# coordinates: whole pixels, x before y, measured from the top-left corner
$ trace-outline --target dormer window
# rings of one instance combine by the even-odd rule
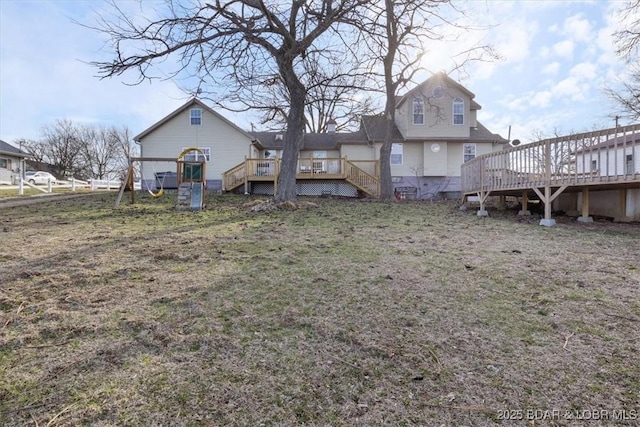
[[[200,126],[202,123],[202,110],[200,109],[195,108],[190,110],[190,124],[193,126]]]
[[[463,125],[464,123],[464,103],[463,99],[459,98],[455,98],[453,102],[453,124],[456,125]]]
[[[423,98],[414,98],[413,103],[413,125],[424,125],[424,102]]]

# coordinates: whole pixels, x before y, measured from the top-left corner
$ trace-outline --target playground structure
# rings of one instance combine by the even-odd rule
[[[131,188],[131,204],[135,204],[134,175],[134,164],[137,162],[141,163],[148,162],[176,162],[176,170],[178,199],[176,205],[176,209],[181,210],[188,210],[199,211],[205,208],[206,168],[206,157],[202,150],[195,148],[187,148],[180,153],[177,158],[153,157],[134,157],[130,158],[126,177],[121,186],[115,204],[115,208],[119,207],[126,188]],[[155,193],[148,189],[149,193],[155,198],[163,197],[164,193],[164,189],[161,183],[161,188]]]

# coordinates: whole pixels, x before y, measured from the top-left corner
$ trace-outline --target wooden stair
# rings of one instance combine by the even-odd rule
[[[378,178],[370,174],[349,161],[345,161],[345,165],[346,181],[350,183],[360,190],[363,191],[373,197],[378,198],[380,195],[380,183]]]

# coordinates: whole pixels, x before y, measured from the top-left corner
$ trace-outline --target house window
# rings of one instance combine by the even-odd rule
[[[464,103],[463,99],[459,98],[455,98],[453,102],[453,124],[456,125],[463,125],[464,123]]]
[[[202,123],[202,110],[200,109],[195,109],[195,108],[190,110],[190,124],[194,126],[200,126]]]
[[[390,164],[393,165],[402,165],[403,163],[403,144],[401,143],[392,144],[390,159]]]
[[[596,172],[598,171],[597,160],[592,160],[591,163],[591,172]]]
[[[202,155],[200,152],[193,150],[183,156],[183,160],[188,161],[202,161]],[[211,160],[211,147],[195,147],[202,151],[205,156],[205,161],[208,162]],[[183,151],[191,147],[183,147],[182,149]]]
[[[627,156],[626,154],[626,174],[630,175],[635,173],[634,167],[633,156],[632,154],[628,154]]]
[[[476,144],[474,143],[465,143],[463,148],[464,158],[463,160],[465,163],[475,158],[476,156]]]
[[[0,158],[0,168],[9,169],[9,160],[5,158]]]
[[[413,103],[413,124],[416,125],[420,125],[424,124],[424,100],[421,98],[414,98]]]

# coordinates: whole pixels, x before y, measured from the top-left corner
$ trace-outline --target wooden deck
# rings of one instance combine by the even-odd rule
[[[297,165],[296,181],[320,180],[324,181],[337,180],[348,182],[358,189],[374,197],[379,197],[380,192],[379,173],[379,161],[354,161],[343,158],[299,158]],[[231,191],[244,185],[246,193],[250,183],[255,182],[273,182],[276,186],[281,166],[281,160],[277,158],[271,159],[258,159],[248,158],[241,163],[223,173],[223,191]]]
[[[461,178],[461,190],[464,198],[470,195],[478,195],[482,210],[484,202],[489,195],[509,195],[526,197],[531,194],[537,195],[545,204],[545,219],[550,219],[551,202],[563,192],[615,189],[640,188],[640,124],[549,139],[527,144],[480,156],[462,165]]]

